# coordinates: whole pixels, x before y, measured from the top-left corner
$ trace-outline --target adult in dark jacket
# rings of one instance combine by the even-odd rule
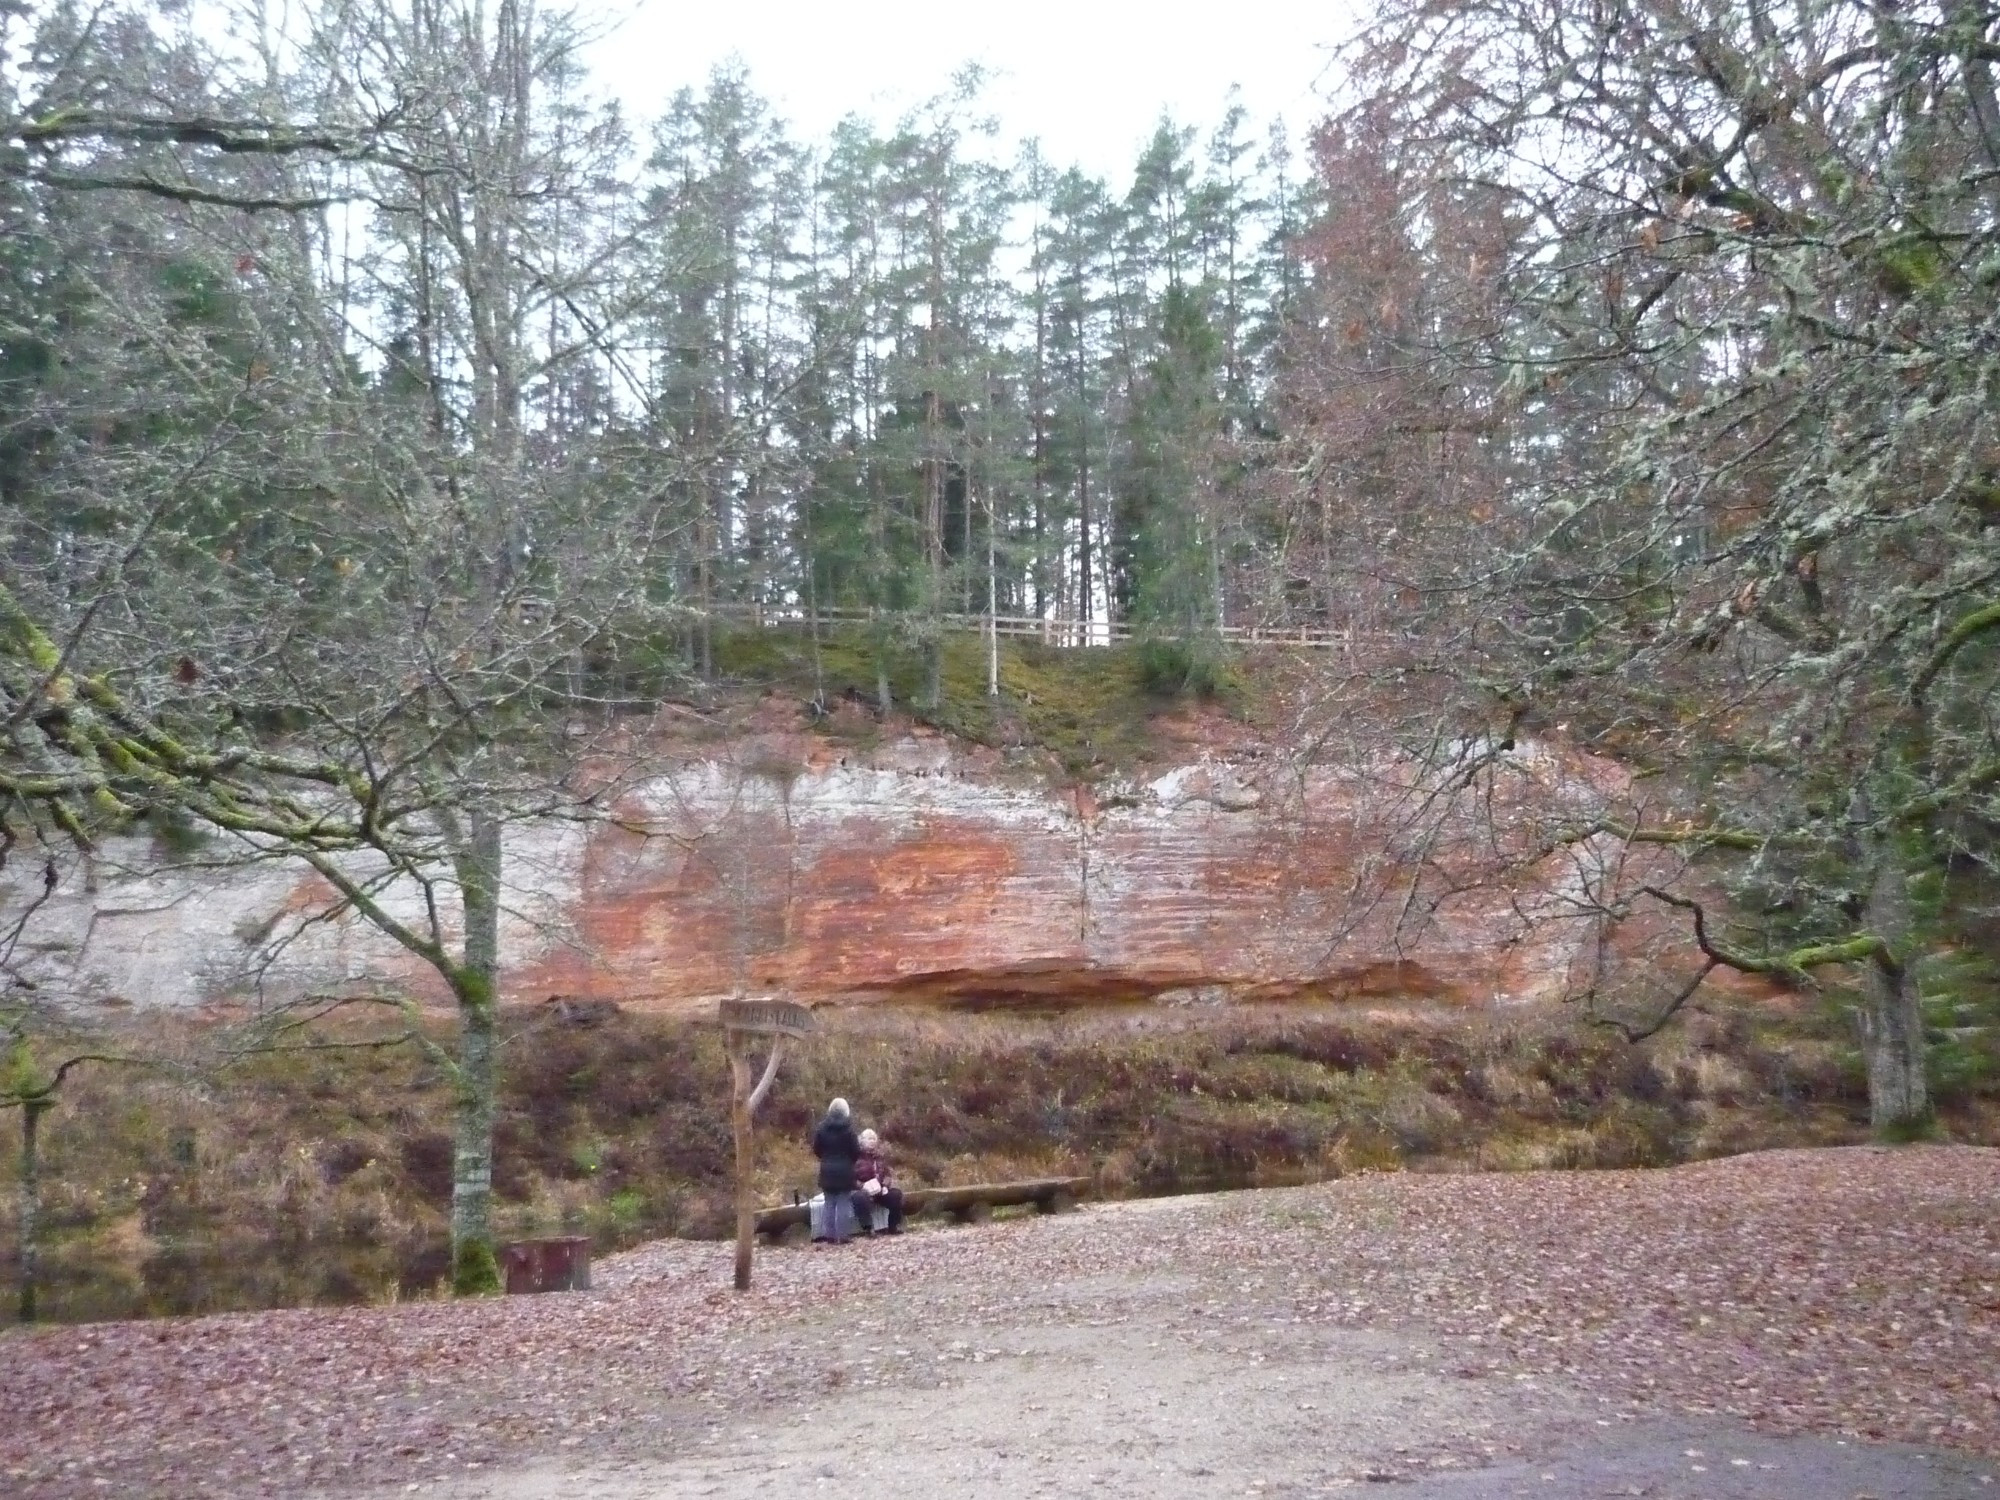
[[[812,1150],[818,1161],[818,1184],[826,1204],[828,1237],[838,1239],[836,1203],[842,1198],[850,1198],[856,1191],[855,1163],[862,1150],[853,1126],[850,1107],[844,1098],[834,1098],[825,1116],[816,1128],[811,1139]],[[864,1218],[860,1222],[865,1232],[869,1222]]]

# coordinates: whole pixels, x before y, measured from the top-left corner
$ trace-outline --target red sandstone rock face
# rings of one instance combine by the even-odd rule
[[[1596,930],[1573,905],[1580,869],[1567,853],[1515,867],[1551,814],[1588,805],[1619,782],[1613,767],[1526,747],[1479,794],[1444,794],[1401,760],[1305,769],[1277,755],[1187,765],[1147,783],[1085,790],[1008,777],[990,752],[963,752],[939,737],[906,738],[866,756],[797,734],[748,737],[654,782],[621,810],[632,826],[524,832],[508,844],[505,994],[516,1001],[563,994],[696,1014],[729,992],[782,991],[813,1002],[904,998],[986,1005],[1105,1000],[1420,996],[1483,1007],[1549,997],[1569,983]],[[435,994],[434,977],[368,927],[348,919],[298,930],[296,920],[325,900],[319,882],[276,866],[191,887],[157,875],[66,890],[53,919],[70,923],[69,980],[80,992],[180,1005],[244,991],[252,972],[264,995],[392,983]]]
[[[736,989],[781,991],[814,1001],[901,997],[983,1004],[1185,996],[1264,998],[1419,995],[1481,1005],[1540,998],[1563,988],[1586,930],[1560,908],[1567,866],[1553,860],[1437,909],[1397,871],[1412,809],[1391,791],[1393,766],[1372,779],[1317,770],[1285,786],[1219,763],[1185,767],[1145,785],[1093,793],[1012,784],[973,771],[940,742],[902,744],[867,762],[816,764],[783,785],[709,761],[658,787],[641,812],[654,837],[606,831],[592,839],[577,877],[576,946],[549,950],[508,976],[516,994],[574,993],[675,1010]],[[1557,758],[1525,756],[1520,777],[1524,799],[1538,815],[1581,779]]]

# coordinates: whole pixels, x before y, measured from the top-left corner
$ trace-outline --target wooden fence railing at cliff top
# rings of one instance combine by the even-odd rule
[[[1047,645],[1070,647],[1104,646],[1137,638],[1144,631],[1130,622],[1060,620],[1029,616],[946,613],[931,617],[943,629],[1037,640]],[[1403,638],[1392,632],[1368,632],[1345,628],[1268,624],[1238,624],[1213,627],[1214,634],[1225,642],[1352,651],[1358,646],[1383,646],[1400,642]],[[858,608],[808,608],[751,604],[713,604],[705,607],[686,606],[680,611],[693,621],[707,616],[733,623],[776,628],[831,624],[891,623],[898,616]],[[913,614],[902,618],[924,618]]]

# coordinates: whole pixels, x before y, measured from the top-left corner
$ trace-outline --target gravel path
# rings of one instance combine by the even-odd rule
[[[665,1242],[604,1262],[593,1294],[35,1330],[0,1338],[0,1495],[435,1495],[508,1497],[750,1496],[773,1486],[906,1492],[915,1473],[933,1493],[1179,1495],[1308,1493],[1391,1481],[1403,1495],[1615,1494],[1804,1497],[1991,1495],[2000,1441],[2000,1150],[1919,1148],[1768,1154],[1659,1172],[1354,1179],[1312,1188],[1128,1204],[844,1247],[763,1254],[748,1298],[727,1292],[727,1247]]]

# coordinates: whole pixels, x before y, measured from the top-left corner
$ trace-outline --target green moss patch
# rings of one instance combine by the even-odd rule
[[[988,695],[988,645],[976,635],[952,632],[941,640],[940,698],[926,703],[926,660],[922,643],[891,630],[844,624],[814,635],[802,630],[767,628],[718,631],[713,648],[718,675],[735,684],[778,687],[824,709],[845,700],[876,706],[880,681],[886,677],[895,710],[976,744],[1045,751],[1073,776],[1126,768],[1157,758],[1162,751],[1154,720],[1186,697],[1199,697],[1240,708],[1246,691],[1234,668],[1218,660],[1190,679],[1161,673],[1157,643],[1127,643],[1087,649],[1054,647],[1030,640],[1002,639],[999,649],[999,695]]]

